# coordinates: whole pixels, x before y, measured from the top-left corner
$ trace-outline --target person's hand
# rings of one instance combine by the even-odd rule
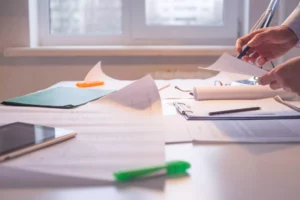
[[[259,83],[262,85],[267,85],[269,84],[271,88],[275,90],[278,89],[283,88],[284,90],[294,92],[300,95],[300,57],[296,57],[278,66],[267,74],[263,76],[259,79]]]
[[[255,62],[260,66],[264,65],[265,63],[277,58],[285,54],[296,45],[299,40],[297,36],[292,30],[285,26],[278,26],[276,27],[266,28],[255,31],[237,40],[236,44],[236,48],[237,52],[241,52],[244,45],[251,47],[247,54],[242,58],[247,62],[254,64]]]

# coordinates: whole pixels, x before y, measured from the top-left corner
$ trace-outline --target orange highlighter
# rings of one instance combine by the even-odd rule
[[[100,86],[104,85],[104,82],[102,81],[91,81],[89,82],[80,82],[76,83],[76,86],[79,88],[84,88],[93,87]]]

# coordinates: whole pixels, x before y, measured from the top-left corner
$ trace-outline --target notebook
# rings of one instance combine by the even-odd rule
[[[2,102],[3,105],[20,106],[42,107],[55,108],[73,108],[85,104],[89,102],[100,98],[115,91],[111,90],[87,89],[78,88],[66,87],[55,87],[40,91],[30,94],[14,98]]]

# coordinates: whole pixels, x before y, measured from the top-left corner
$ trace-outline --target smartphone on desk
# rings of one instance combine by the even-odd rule
[[[61,142],[67,140],[76,136],[75,132],[69,130],[38,125],[31,124],[25,123],[17,122],[9,124],[0,126],[0,162],[17,157],[30,152]]]

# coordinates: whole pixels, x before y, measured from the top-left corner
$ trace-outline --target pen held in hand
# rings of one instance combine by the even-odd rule
[[[237,113],[241,112],[254,111],[262,109],[259,107],[250,107],[248,108],[234,109],[230,110],[226,110],[213,112],[209,112],[209,116],[218,115],[226,114]]]
[[[237,57],[239,59],[240,59],[247,54],[247,53],[250,49],[249,45],[248,47],[247,45]]]

